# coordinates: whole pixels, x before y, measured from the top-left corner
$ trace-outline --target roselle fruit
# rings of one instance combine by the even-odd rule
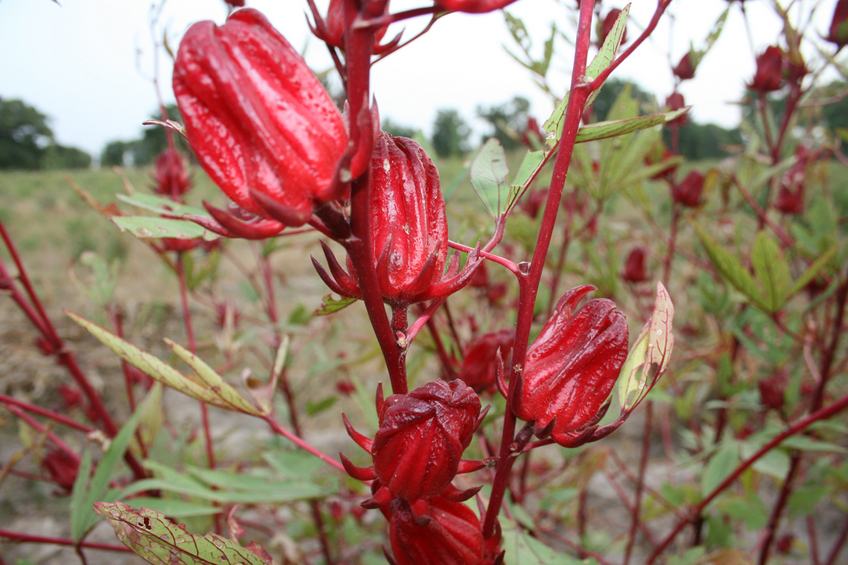
[[[748,84],[748,87],[758,92],[763,93],[779,90],[782,86],[783,80],[784,52],[778,47],[774,46],[768,46],[765,51],[756,58],[756,72],[752,82]]]
[[[588,284],[568,291],[557,304],[553,314],[528,350],[522,378],[516,392],[515,413],[520,419],[533,423],[534,433],[541,438],[549,436],[559,444],[568,447],[578,446],[589,438],[608,407],[607,401],[627,354],[628,330],[624,315],[615,309],[615,303],[606,299],[593,299],[575,313],[574,309],[581,299],[595,288]]]
[[[463,503],[451,501],[440,496],[432,501],[430,514],[431,520],[425,525],[420,525],[406,502],[401,498],[391,503],[390,539],[396,565],[490,565],[498,559],[500,535],[496,535],[490,540],[484,542],[482,532],[481,523],[473,510]]]
[[[178,105],[184,120],[188,140],[203,168],[225,193],[242,209],[257,216],[268,217],[290,226],[300,226],[309,220],[314,206],[344,197],[347,184],[335,182],[338,164],[347,149],[348,137],[342,116],[320,82],[297,52],[260,12],[248,8],[234,11],[223,25],[217,26],[211,21],[198,22],[191,26],[181,42],[174,67],[173,86]],[[363,171],[351,171],[348,176],[356,176]]]
[[[191,189],[193,185],[186,166],[184,156],[177,149],[169,148],[161,152],[155,159],[153,177],[155,183],[152,188],[155,193],[169,197],[176,201]]]
[[[477,264],[476,254],[468,258],[466,269],[459,271],[458,257],[452,262],[446,272],[448,249],[448,230],[444,200],[440,189],[438,169],[423,148],[414,140],[381,132],[378,136],[372,156],[369,176],[370,190],[371,254],[375,264],[381,294],[385,302],[395,307],[403,307],[418,302],[446,296],[462,288],[470,279]],[[348,273],[341,267],[329,249],[324,247],[325,255],[329,264],[330,274],[314,260],[316,269],[323,280],[335,292],[346,297],[361,298],[361,291],[355,278],[352,261],[347,260]]]
[[[381,400],[382,392],[378,393],[379,428],[373,441],[359,434],[345,421],[349,436],[373,456],[373,466],[363,469],[355,467],[344,455],[342,461],[348,473],[359,480],[376,480],[374,496],[362,504],[368,508],[382,507],[398,497],[408,501],[420,522],[425,522],[430,499],[438,495],[457,500],[467,499],[479,490],[460,491],[450,484],[456,474],[482,468],[475,461],[462,465],[462,453],[467,448],[482,417],[480,400],[473,390],[460,380],[442,381],[431,382],[406,394],[397,394]]]
[[[703,194],[705,178],[703,174],[693,169],[680,183],[673,183],[671,190],[673,200],[678,204],[687,207],[700,207],[703,203]]]

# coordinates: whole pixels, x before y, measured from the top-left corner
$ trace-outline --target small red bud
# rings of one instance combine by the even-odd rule
[[[41,459],[41,466],[50,476],[66,493],[70,493],[72,489],[78,474],[79,462],[64,451],[52,449]]]
[[[622,11],[622,9],[614,8],[598,23],[597,30],[599,42],[599,46],[603,44],[607,37],[612,31],[618,18]],[[627,40],[627,31],[625,27],[622,37],[621,43],[624,44]]]
[[[155,193],[169,197],[176,201],[192,188],[192,182],[187,170],[184,157],[178,150],[169,148],[160,153],[155,160],[153,178],[155,185],[151,188]]]
[[[783,407],[785,391],[787,384],[787,375],[784,373],[778,373],[769,377],[762,379],[757,383],[761,401],[764,406],[769,409],[779,410]]]
[[[513,329],[503,329],[498,331],[485,334],[481,336],[467,347],[463,358],[458,377],[479,394],[489,391],[493,391],[496,385],[496,369],[498,361],[498,352],[500,352],[500,360],[504,367],[509,367],[509,360],[514,340],[515,333]]]
[[[622,279],[631,283],[640,283],[648,280],[645,264],[646,250],[642,247],[635,247],[631,251],[626,260],[621,276]]]
[[[699,207],[704,203],[702,199],[705,177],[698,170],[693,170],[679,183],[673,183],[671,191],[674,202],[687,207]]]
[[[674,75],[678,77],[681,80],[688,80],[694,78],[695,74],[695,67],[692,61],[693,56],[691,50],[683,56],[677,66],[672,69]]]
[[[754,79],[747,85],[753,90],[763,93],[779,90],[782,86],[783,78],[784,53],[779,47],[773,46],[769,46],[756,60],[757,67]]]
[[[674,111],[682,109],[686,107],[685,100],[682,94],[676,91],[674,91],[666,100],[665,105],[670,111]],[[685,113],[667,123],[668,125],[684,127],[689,121],[688,113]]]

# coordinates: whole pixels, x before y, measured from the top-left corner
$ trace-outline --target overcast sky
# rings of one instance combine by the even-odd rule
[[[61,6],[49,0],[0,0],[0,96],[7,99],[20,98],[49,116],[58,143],[79,147],[97,156],[108,141],[137,139],[144,127],[140,124],[157,106],[151,78],[154,72],[153,47],[149,23],[151,0],[61,0]],[[455,108],[481,132],[481,125],[473,120],[476,106],[504,103],[517,94],[529,98],[540,121],[548,116],[553,104],[534,84],[530,74],[507,55],[503,45],[512,46],[501,12],[484,15],[453,14],[440,20],[429,33],[375,66],[372,85],[383,117],[428,131],[438,108]],[[731,13],[722,35],[702,64],[695,79],[680,87],[697,121],[733,126],[740,116],[733,102],[739,99],[754,70],[754,60],[737,3]],[[700,46],[718,16],[727,5],[726,0],[675,0],[653,38],[612,76],[631,79],[663,101],[674,85],[667,60],[675,62],[687,51],[690,41]],[[309,36],[305,21],[306,0],[247,0],[247,5],[262,10],[296,48],[306,50],[307,61],[316,69],[327,69],[331,63],[322,44]],[[572,32],[575,0],[521,0],[508,8],[527,22],[538,50],[547,37],[551,19],[557,21],[560,29]],[[222,24],[227,13],[222,0],[167,0],[156,34],[166,33],[175,46],[190,22],[207,18]],[[754,47],[758,53],[775,40],[781,25],[765,0],[749,0],[745,4],[753,22]],[[657,0],[634,0],[628,35],[633,39],[652,14]],[[801,6],[817,5],[818,14],[811,28],[813,34],[826,34],[836,0],[800,1]],[[560,57],[554,62],[553,84],[563,92],[569,80],[569,45],[559,41]],[[174,100],[170,87],[171,64],[168,56],[162,55],[159,77],[166,103]],[[392,0],[393,11],[426,5],[426,0]],[[407,38],[424,20],[391,27],[388,38],[405,26]],[[625,3],[617,0],[603,0],[603,12]]]

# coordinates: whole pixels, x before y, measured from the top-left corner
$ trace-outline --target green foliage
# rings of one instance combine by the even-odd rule
[[[6,100],[0,98],[0,170],[16,169],[33,170],[41,168],[41,161],[45,151],[45,147],[53,141],[53,133],[47,124],[48,118],[43,114],[33,107],[18,99]]]
[[[508,102],[492,106],[478,106],[477,115],[490,124],[491,130],[483,136],[483,141],[492,137],[497,139],[507,152],[521,147],[520,134],[525,130],[530,113],[530,102],[521,96],[517,96]]]
[[[678,128],[678,150],[680,154],[691,160],[721,159],[728,156],[736,149],[742,146],[743,142],[742,132],[739,128],[728,129],[714,124],[702,124],[692,121]],[[672,135],[670,129],[665,129],[662,135],[667,146],[672,146]]]
[[[468,149],[468,140],[472,131],[456,109],[439,109],[433,124],[433,130],[431,138],[432,146],[438,156],[444,158],[463,155]]]

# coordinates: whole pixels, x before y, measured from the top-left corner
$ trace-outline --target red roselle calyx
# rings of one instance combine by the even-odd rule
[[[688,52],[682,57],[677,66],[672,69],[673,74],[681,80],[686,80],[694,78],[695,74],[695,64],[693,64],[693,56],[692,51]]]
[[[671,191],[674,202],[687,207],[699,207],[704,203],[702,198],[705,178],[703,174],[693,169],[680,183],[673,183]]]
[[[622,11],[621,9],[613,8],[604,18],[603,20],[599,20],[597,25],[598,45],[602,45],[606,38],[613,29],[618,18]],[[621,45],[627,42],[627,30],[625,28],[622,34]]]
[[[359,480],[376,480],[373,485],[374,496],[362,504],[369,508],[383,507],[394,499],[401,498],[408,502],[420,523],[426,523],[429,500],[438,495],[459,501],[471,498],[479,489],[460,491],[450,484],[457,473],[474,471],[483,466],[477,462],[462,462],[461,458],[482,418],[480,400],[473,390],[458,379],[450,382],[436,381],[402,395],[392,395],[382,400],[382,388],[378,389],[377,406],[380,426],[373,441],[356,432],[345,419],[347,430],[353,440],[372,455],[374,465],[364,469],[356,467],[342,454],[341,459],[348,473]]]
[[[784,53],[779,47],[773,46],[769,46],[756,60],[757,67],[754,79],[747,85],[753,90],[763,93],[779,90],[782,85],[783,79]]]
[[[640,283],[648,280],[645,264],[646,250],[642,247],[635,247],[630,253],[627,258],[621,276],[622,279],[631,283]]]
[[[534,434],[542,438],[549,436],[557,443],[566,447],[575,447],[589,441],[609,405],[608,399],[627,354],[628,330],[624,315],[615,309],[615,303],[606,299],[593,299],[575,313],[574,309],[581,299],[595,288],[588,284],[568,291],[558,303],[553,314],[528,350],[523,375],[516,393],[514,411],[520,419],[533,423]]]
[[[297,52],[260,12],[249,8],[235,11],[221,27],[208,20],[196,23],[184,35],[174,66],[173,87],[185,123],[187,138],[205,171],[239,207],[247,212],[291,226],[300,226],[308,221],[315,206],[344,197],[349,185],[338,181],[340,162],[348,149],[348,136],[343,118],[320,82]],[[362,173],[365,167],[341,174],[348,180]]]
[[[419,524],[406,501],[399,499],[391,503],[390,538],[395,565],[490,565],[503,559],[499,554],[500,532],[484,543],[480,521],[472,509],[463,503],[451,501],[441,497],[437,497],[432,501],[430,514],[431,520],[425,525]]]
[[[466,268],[459,272],[459,257],[455,256],[446,272],[448,238],[445,205],[440,189],[438,171],[434,163],[418,143],[408,138],[391,136],[384,132],[380,132],[372,156],[370,174],[371,251],[384,301],[394,307],[402,308],[414,303],[446,296],[462,288],[469,280],[478,262],[475,252],[469,257]],[[326,245],[324,251],[330,270],[330,274],[313,259],[313,263],[324,282],[335,292],[345,297],[362,298],[357,281],[350,273],[354,272],[351,260],[347,260],[349,273],[341,267]]]
[[[152,188],[155,193],[169,197],[178,202],[181,196],[188,192],[192,187],[192,182],[187,170],[184,157],[177,149],[169,148],[161,152],[155,159],[153,177],[155,184]]]
[[[344,50],[344,4],[345,0],[330,0],[326,16],[321,23],[317,22],[315,27],[310,26],[312,33],[317,37],[331,46]],[[374,38],[374,54],[378,55],[385,51],[387,48],[392,47],[398,43],[400,39],[400,35],[394,40],[383,46],[379,44],[388,29],[388,25],[380,27],[375,33]],[[384,15],[388,14],[389,2],[385,3]]]
[[[468,346],[464,354],[458,373],[459,378],[479,394],[486,392],[492,392],[496,386],[496,378],[499,362],[502,368],[508,366],[515,335],[515,330],[508,328],[482,335]]]

